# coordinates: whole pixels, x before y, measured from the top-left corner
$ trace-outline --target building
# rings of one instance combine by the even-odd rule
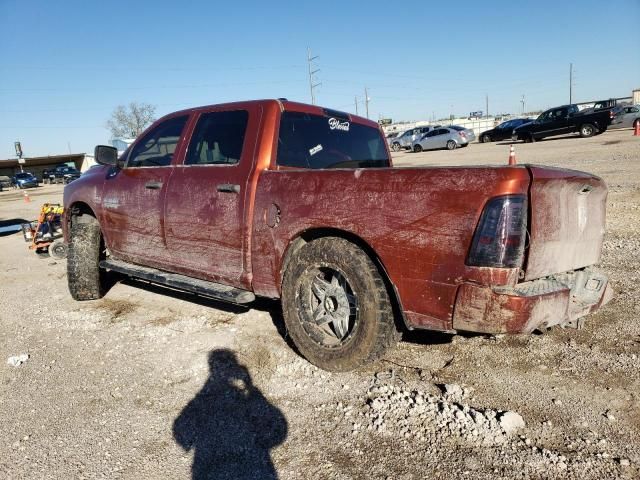
[[[118,150],[118,153],[121,154],[135,141],[135,138],[113,138],[111,141],[111,145]]]
[[[0,160],[0,176],[12,176],[21,171],[21,165],[23,170],[34,174],[37,178],[42,179],[42,174],[44,170],[49,169],[61,164],[65,164],[72,166],[83,172],[87,170],[96,163],[93,155],[88,155],[83,152],[78,154],[71,154],[37,157],[29,157],[23,159],[25,163],[20,165],[17,159]]]

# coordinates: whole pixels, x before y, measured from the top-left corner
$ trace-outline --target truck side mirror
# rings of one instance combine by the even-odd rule
[[[104,165],[117,166],[118,154],[117,149],[113,147],[105,145],[96,145],[94,152],[94,156],[95,160],[98,164]]]

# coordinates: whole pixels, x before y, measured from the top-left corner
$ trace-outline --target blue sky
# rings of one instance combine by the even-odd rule
[[[92,151],[95,144],[108,142],[110,135],[104,125],[114,107],[134,100],[156,104],[160,115],[185,107],[245,99],[283,97],[310,102],[305,49],[309,46],[318,58],[320,88],[316,89],[318,104],[354,112],[354,96],[363,101],[365,85],[369,89],[371,118],[388,117],[398,120],[426,119],[485,109],[485,94],[489,95],[489,113],[519,112],[521,95],[525,94],[527,110],[541,109],[568,102],[568,63],[574,62],[574,102],[630,95],[633,88],[640,88],[640,0],[582,1],[388,2],[368,1],[268,2],[156,1],[120,2],[0,0],[0,159],[14,157],[13,141],[21,140],[26,156]]]

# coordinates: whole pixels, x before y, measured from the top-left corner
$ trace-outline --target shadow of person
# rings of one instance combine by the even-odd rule
[[[208,359],[211,373],[204,386],[186,406],[175,420],[173,426],[174,440],[186,451],[195,450],[192,468],[192,479],[197,480],[214,479],[218,480],[229,479],[277,479],[277,474],[270,456],[270,449],[282,443],[287,437],[287,421],[283,413],[269,402],[253,384],[248,369],[237,361],[235,353],[226,349],[211,350]]]

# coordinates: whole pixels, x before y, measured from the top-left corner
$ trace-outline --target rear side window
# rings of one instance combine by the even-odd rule
[[[278,144],[277,164],[283,166],[317,169],[334,168],[362,168],[389,167],[389,160],[384,140],[378,129],[350,122],[348,119],[284,111],[281,117]]]
[[[179,116],[167,120],[160,124],[143,137],[134,147],[127,163],[127,167],[139,167],[166,166],[170,165],[177,145],[187,120],[188,116]]]
[[[249,117],[248,112],[244,110],[236,111],[212,112],[201,115],[194,131],[189,147],[185,164],[192,165],[206,165],[217,164],[228,165],[237,164],[240,160]]]

